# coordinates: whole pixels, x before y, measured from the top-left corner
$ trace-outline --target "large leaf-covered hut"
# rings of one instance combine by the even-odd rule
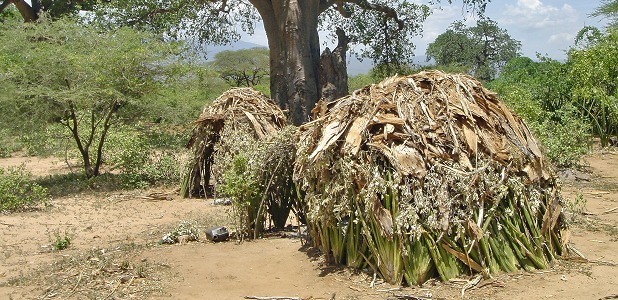
[[[548,267],[563,250],[562,237],[565,227],[558,184],[555,176],[526,125],[493,94],[471,76],[430,71],[408,76],[389,78],[378,84],[367,86],[346,97],[327,103],[319,103],[317,119],[301,126],[294,177],[298,187],[305,192],[304,207],[312,239],[333,261],[356,267],[371,267],[389,283],[421,284],[434,276],[446,280],[456,276],[477,273],[488,275],[499,272]]]

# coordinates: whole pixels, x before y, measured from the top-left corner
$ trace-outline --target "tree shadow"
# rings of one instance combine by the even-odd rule
[[[40,177],[35,180],[39,185],[46,188],[51,197],[62,197],[74,195],[86,192],[110,192],[115,191],[135,189],[135,187],[132,187],[126,175],[106,173],[92,178],[87,178],[84,174],[78,173],[68,173],[66,174],[57,174]]]

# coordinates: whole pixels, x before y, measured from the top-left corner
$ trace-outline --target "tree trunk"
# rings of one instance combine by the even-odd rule
[[[338,45],[332,52],[327,47],[323,52],[320,59],[320,81],[322,98],[328,102],[348,95],[348,79],[346,59],[347,46],[349,41],[343,30],[337,27]]]
[[[15,5],[25,22],[35,21],[38,17],[37,13],[26,1],[22,0],[4,0],[0,6],[0,14],[9,4],[13,3]]]
[[[321,96],[318,73],[320,55],[318,30],[319,0],[249,0],[257,8],[263,20],[270,50],[271,97],[281,108],[286,111],[290,121],[295,125],[299,125],[308,120],[312,109]]]

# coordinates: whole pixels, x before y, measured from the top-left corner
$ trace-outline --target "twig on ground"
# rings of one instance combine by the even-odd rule
[[[243,298],[247,299],[266,300],[300,300],[302,299],[298,297],[294,297],[276,296],[266,297],[250,296],[246,296]]]
[[[461,297],[463,300],[465,291],[476,286],[481,281],[482,277],[482,275],[477,275],[472,279],[468,281],[464,285],[461,290]]]
[[[406,294],[402,294],[400,295],[395,295],[394,298],[387,298],[387,300],[395,300],[393,299],[402,300],[429,300],[433,299],[431,297],[417,296]]]
[[[602,214],[608,214],[614,212],[618,212],[618,207],[613,207],[615,208],[612,208],[603,212]]]
[[[103,299],[105,300],[111,297],[117,290],[121,284],[123,282],[119,281],[115,288],[105,297]]]
[[[79,285],[81,281],[83,273],[83,272],[84,271],[80,272],[77,283],[75,285],[68,295],[67,298],[69,298],[76,292],[77,288]]]

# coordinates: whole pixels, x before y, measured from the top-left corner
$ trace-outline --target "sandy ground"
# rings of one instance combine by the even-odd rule
[[[216,243],[201,241],[170,245],[158,245],[160,237],[182,221],[195,220],[202,228],[227,224],[227,207],[213,206],[211,200],[178,198],[173,191],[158,191],[170,196],[169,200],[153,200],[146,197],[155,190],[105,193],[88,193],[52,200],[50,206],[37,211],[0,215],[0,299],[242,299],[248,296],[273,297],[296,297],[305,299],[461,299],[461,291],[468,278],[445,283],[430,281],[422,287],[404,288],[390,286],[372,278],[371,274],[326,265],[315,251],[302,245],[300,240],[277,234],[263,239],[239,244],[234,242]],[[571,200],[581,193],[586,201],[585,208],[572,228],[571,244],[589,260],[558,260],[553,269],[496,275],[465,291],[464,299],[618,299],[618,155],[616,151],[600,151],[587,157],[592,174],[575,174],[565,181],[562,194]],[[0,167],[15,166],[23,163],[36,175],[67,172],[67,167],[52,158],[32,158],[14,157],[0,160]],[[70,248],[53,252],[50,245],[56,235],[72,237]]]

